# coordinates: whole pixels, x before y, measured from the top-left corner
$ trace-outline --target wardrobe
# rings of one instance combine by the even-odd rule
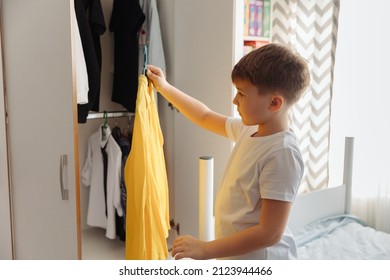
[[[84,259],[86,254],[84,233],[90,229],[86,224],[88,189],[80,183],[80,175],[85,159],[88,138],[102,123],[103,119],[89,119],[86,124],[78,124],[75,84],[75,53],[70,12],[73,7],[73,0],[1,0],[1,38],[2,54],[0,92],[0,259]],[[230,71],[242,52],[242,26],[243,0],[158,0],[158,5],[167,69],[166,73],[168,81],[179,88],[204,102],[211,108],[224,114],[233,115],[233,107],[231,102],[234,92],[230,79]],[[163,99],[159,98],[158,102],[160,119],[164,137],[170,197],[170,216],[180,227],[180,233],[197,235],[198,205],[198,157],[208,155],[215,157],[214,179],[216,186],[232,146],[227,140],[204,131],[192,125]],[[123,107],[111,102],[112,70],[112,36],[108,30],[102,37],[103,60],[100,103],[101,110],[114,111],[123,111]],[[101,0],[107,25],[113,0]],[[126,126],[129,122],[128,117],[109,119],[110,125]]]

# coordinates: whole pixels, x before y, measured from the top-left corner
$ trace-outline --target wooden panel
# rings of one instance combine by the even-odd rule
[[[8,160],[7,145],[6,128],[5,105],[4,100],[3,69],[2,53],[1,42],[1,32],[0,34],[0,226],[0,260],[8,259],[12,259],[12,249],[11,226],[10,198],[9,193],[8,167],[7,158]]]

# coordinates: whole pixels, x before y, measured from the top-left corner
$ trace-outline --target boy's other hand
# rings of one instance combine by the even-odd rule
[[[207,258],[205,250],[206,248],[207,242],[204,242],[197,239],[192,236],[188,235],[184,236],[181,236],[176,239],[175,240],[173,246],[172,252],[172,256],[177,260],[184,258],[201,259],[205,259]]]

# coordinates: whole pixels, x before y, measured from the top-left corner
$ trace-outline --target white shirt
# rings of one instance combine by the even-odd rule
[[[76,77],[75,77],[77,97],[77,104],[88,104],[88,97],[89,87],[88,76],[85,59],[83,48],[79,31],[78,23],[76,17],[75,10],[71,8],[71,15],[72,27],[74,27],[74,30],[72,30],[72,36],[74,41],[75,61],[76,62],[75,69]]]
[[[111,133],[109,126],[105,129],[105,135],[103,135],[101,126],[99,129],[89,137],[87,157],[82,172],[81,179],[83,184],[90,187],[87,221],[88,225],[106,229],[106,237],[112,239],[116,239],[116,233],[115,210],[117,211],[119,216],[123,215],[120,199],[121,158],[121,150],[114,138],[110,135]],[[108,156],[107,183],[107,217],[105,212],[106,208],[104,190],[104,174],[102,153],[101,148],[107,144],[106,149]]]
[[[270,199],[293,202],[298,190],[304,169],[302,157],[294,135],[292,131],[285,131],[268,136],[260,137],[251,137],[257,130],[258,126],[244,126],[240,118],[229,118],[226,122],[226,129],[229,139],[236,143],[225,169],[216,201],[215,216],[215,231],[216,239],[234,234],[259,223],[261,204],[261,199]],[[231,257],[231,259],[296,259],[296,245],[290,232],[287,228],[280,242],[274,246],[254,251],[244,255]]]

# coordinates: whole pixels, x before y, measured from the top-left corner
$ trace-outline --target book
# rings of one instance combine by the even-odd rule
[[[269,38],[271,35],[271,0],[263,0],[263,37],[265,37]]]
[[[248,36],[249,34],[249,0],[245,0],[244,3],[244,36]]]
[[[268,30],[267,36],[264,33],[264,29],[270,29],[270,0],[244,0],[244,37],[267,37],[271,36],[270,35]],[[268,10],[265,12],[265,2],[268,6]],[[268,13],[268,17],[265,17],[266,13]],[[268,20],[268,23],[265,23],[265,20]]]
[[[257,13],[256,4],[255,6],[256,1],[254,0],[249,0],[249,21],[248,26],[249,24],[248,35],[251,36],[256,36],[256,24],[257,26],[256,19],[256,11]]]
[[[269,41],[263,40],[254,40],[252,41],[245,41],[244,44],[245,47],[251,47],[252,49],[256,49],[268,44],[269,44]]]
[[[256,10],[256,14],[255,12],[256,18],[256,27],[255,36],[260,37],[264,36],[263,35],[263,0],[258,0],[255,2]]]

